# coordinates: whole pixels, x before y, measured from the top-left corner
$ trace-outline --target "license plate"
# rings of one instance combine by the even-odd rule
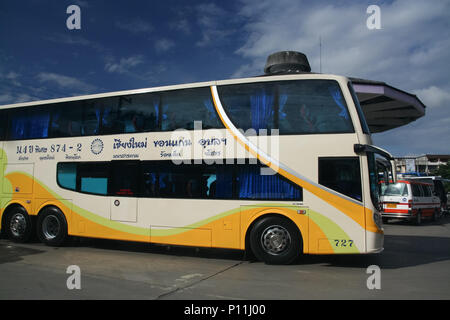
[[[397,205],[392,203],[388,203],[387,206],[387,208],[396,208],[397,206]]]

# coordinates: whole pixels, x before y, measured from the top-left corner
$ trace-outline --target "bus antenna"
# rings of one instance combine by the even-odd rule
[[[321,35],[319,38],[319,62],[320,64],[319,69],[319,73],[322,73],[322,46]]]

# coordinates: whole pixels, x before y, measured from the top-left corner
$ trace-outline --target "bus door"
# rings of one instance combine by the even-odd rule
[[[140,166],[139,161],[112,161],[110,189],[111,193],[110,202],[110,219],[115,221],[128,222],[137,222],[137,207],[139,191],[138,174],[139,174]]]

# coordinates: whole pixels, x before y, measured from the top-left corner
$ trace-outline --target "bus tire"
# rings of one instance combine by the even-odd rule
[[[257,221],[251,230],[250,237],[250,246],[253,253],[257,259],[266,263],[267,264],[290,264],[300,255],[302,246],[302,240],[301,235],[297,227],[288,219],[277,216],[268,216]]]
[[[15,205],[7,209],[5,220],[5,231],[6,235],[11,241],[19,243],[23,243],[28,242],[31,238],[33,234],[34,229],[33,225],[34,225],[33,220],[28,214],[25,208],[19,205]]]
[[[60,246],[64,244],[68,237],[67,232],[67,222],[64,215],[58,208],[54,207],[47,207],[42,210],[38,216],[37,225],[37,235],[40,241],[45,244],[49,246]]]

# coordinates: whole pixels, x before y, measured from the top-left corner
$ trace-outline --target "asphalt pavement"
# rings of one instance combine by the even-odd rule
[[[96,239],[73,239],[67,246],[58,248],[49,247],[37,242],[22,244],[13,243],[6,239],[0,239],[0,300],[21,299],[39,300],[48,299],[71,299],[194,300],[268,300],[341,299],[347,300],[362,299],[450,299],[450,217],[446,216],[437,222],[425,222],[419,226],[397,220],[385,225],[385,249],[382,253],[373,255],[346,255],[304,256],[293,265],[283,266],[268,265],[248,259],[241,251],[171,247]]]

